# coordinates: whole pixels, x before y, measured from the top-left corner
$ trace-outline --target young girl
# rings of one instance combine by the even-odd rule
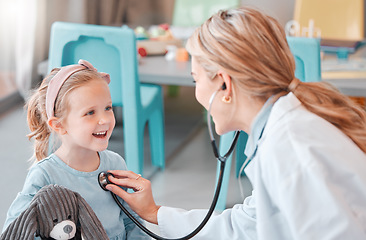
[[[120,209],[114,201],[109,192],[104,191],[98,184],[97,177],[100,172],[112,169],[126,169],[125,161],[117,154],[107,150],[108,142],[115,125],[115,120],[112,108],[112,103],[108,85],[110,79],[108,74],[98,72],[89,62],[80,59],[79,64],[62,67],[61,69],[53,69],[32,96],[27,103],[28,113],[27,117],[30,130],[29,138],[34,138],[34,153],[35,163],[31,168],[26,179],[23,189],[18,195],[8,211],[7,218],[3,230],[28,207],[34,195],[44,186],[51,184],[58,184],[81,194],[92,208],[103,225],[110,239],[149,239]],[[52,131],[59,139],[61,145],[54,153],[47,157],[49,139]]]

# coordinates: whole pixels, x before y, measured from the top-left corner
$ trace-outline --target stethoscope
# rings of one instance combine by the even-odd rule
[[[177,240],[189,239],[196,235],[205,225],[208,221],[214,211],[219,195],[223,179],[223,175],[226,161],[233,151],[237,142],[240,132],[241,131],[236,131],[233,140],[229,149],[225,155],[223,156],[220,155],[217,147],[215,139],[213,135],[211,119],[211,109],[213,101],[215,97],[220,90],[225,90],[226,88],[225,83],[221,88],[213,93],[209,101],[209,108],[207,112],[207,124],[209,132],[211,143],[215,157],[220,163],[220,170],[219,177],[216,188],[214,197],[208,212],[203,220],[199,226],[189,234],[183,237],[174,239]],[[167,239],[157,235],[149,230],[134,217],[120,202],[115,194],[111,192],[112,197],[113,197],[117,204],[126,215],[142,230],[151,237],[155,239],[161,240],[169,240]],[[101,172],[98,176],[98,181],[102,189],[108,191],[105,186],[112,183],[108,179],[109,175],[113,176],[113,174],[106,172]]]

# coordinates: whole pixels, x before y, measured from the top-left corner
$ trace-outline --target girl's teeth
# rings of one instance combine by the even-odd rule
[[[104,132],[93,133],[94,136],[98,137],[102,137],[106,135],[106,131]]]

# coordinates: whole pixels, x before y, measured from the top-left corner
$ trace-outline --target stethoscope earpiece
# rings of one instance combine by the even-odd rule
[[[222,90],[226,90],[226,84],[225,81],[221,87]]]
[[[108,175],[114,176],[113,174],[105,171],[98,173],[98,182],[101,188],[106,191],[110,191],[106,189],[106,186],[111,183],[108,178],[110,176]]]

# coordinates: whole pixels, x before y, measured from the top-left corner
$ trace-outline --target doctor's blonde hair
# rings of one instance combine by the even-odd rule
[[[289,85],[294,78],[295,66],[295,60],[288,46],[284,30],[277,20],[255,9],[247,7],[221,11],[211,17],[202,24],[187,41],[187,49],[197,60],[205,70],[209,77],[215,75],[219,69],[226,71],[231,77],[234,84],[245,94],[264,103],[270,96],[288,92]],[[366,153],[366,114],[364,110],[329,84],[322,82],[301,82],[292,92],[302,103],[307,109],[333,124],[353,140],[362,150]]]

